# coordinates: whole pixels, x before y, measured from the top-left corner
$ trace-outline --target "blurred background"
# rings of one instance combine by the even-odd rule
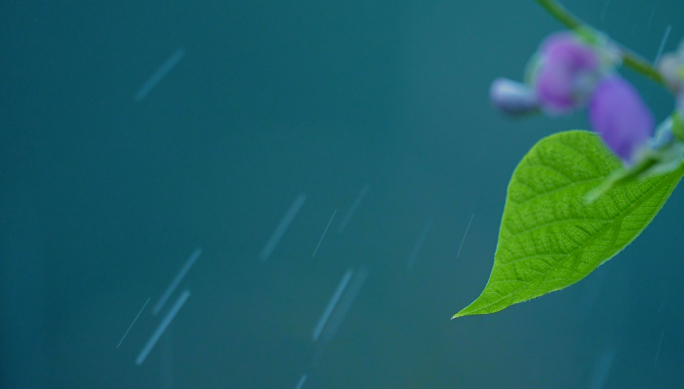
[[[563,27],[532,1],[361,1],[277,2],[273,1],[55,2],[27,0],[1,3],[0,12],[0,388],[32,388],[676,388],[684,381],[683,240],[684,189],[678,188],[648,229],[628,248],[577,285],[493,315],[449,319],[481,293],[491,270],[508,181],[518,161],[543,135],[587,126],[583,112],[556,120],[540,117],[509,121],[494,111],[488,100],[488,85],[498,76],[521,79],[525,63],[545,36]],[[566,0],[566,8],[652,61],[669,27],[665,52],[674,50],[684,34],[684,4],[679,0]],[[635,84],[661,121],[672,111],[674,101],[665,90],[625,69],[622,73]],[[148,354],[143,349],[165,320],[174,319]],[[153,310],[167,290],[168,300],[156,316]]]

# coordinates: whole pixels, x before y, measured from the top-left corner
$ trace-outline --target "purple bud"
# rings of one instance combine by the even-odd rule
[[[592,96],[588,111],[589,120],[593,128],[602,138],[605,144],[619,157],[627,164],[633,162],[633,158],[640,147],[647,143],[653,131],[654,125],[653,115],[636,90],[628,82],[617,75],[613,75],[603,79],[597,87]]]
[[[583,103],[593,90],[597,78],[600,72],[599,56],[594,48],[582,42],[572,33],[563,32],[552,35],[543,42],[540,48],[540,65],[535,84],[538,98],[541,106],[547,113],[556,115],[568,113]]]
[[[538,108],[538,103],[534,91],[528,85],[505,78],[497,78],[492,84],[490,88],[490,99],[497,108],[509,115],[517,115],[531,112]]]

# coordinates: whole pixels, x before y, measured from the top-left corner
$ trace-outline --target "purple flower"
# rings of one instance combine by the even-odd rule
[[[490,88],[490,99],[497,108],[509,115],[518,115],[528,113],[537,110],[539,105],[535,94],[531,87],[526,84],[503,78],[497,78],[492,84]]]
[[[602,138],[605,144],[619,157],[627,164],[632,163],[636,152],[647,143],[653,131],[654,125],[653,115],[636,90],[628,82],[617,75],[613,75],[605,78],[600,82],[592,95],[588,110],[589,120],[593,128]]]
[[[563,32],[551,35],[542,44],[539,51],[539,61],[535,82],[535,89],[540,104],[546,112],[553,115],[566,114],[582,105],[591,94],[601,74],[600,58],[597,50],[582,41],[573,33]]]

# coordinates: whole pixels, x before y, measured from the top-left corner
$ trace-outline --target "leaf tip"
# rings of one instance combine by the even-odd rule
[[[457,318],[473,315],[474,314],[470,309],[469,311],[470,306],[470,305],[462,309],[454,315],[452,316],[451,320],[453,320]]]

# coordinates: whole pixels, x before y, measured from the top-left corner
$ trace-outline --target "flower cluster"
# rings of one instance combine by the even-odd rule
[[[515,116],[535,112],[541,112],[550,116],[566,115],[585,108],[591,128],[600,135],[606,145],[629,167],[646,158],[655,159],[664,166],[672,166],[681,159],[683,146],[672,147],[675,143],[684,140],[684,49],[684,41],[677,52],[664,55],[659,67],[660,72],[670,88],[678,97],[678,115],[660,125],[656,142],[652,137],[655,125],[653,114],[633,86],[618,74],[617,69],[622,63],[622,51],[603,34],[583,28],[570,32],[558,32],[546,38],[530,61],[524,83],[504,78],[495,79],[490,88],[490,97],[494,105],[508,115]],[[677,136],[679,126],[682,136]]]

